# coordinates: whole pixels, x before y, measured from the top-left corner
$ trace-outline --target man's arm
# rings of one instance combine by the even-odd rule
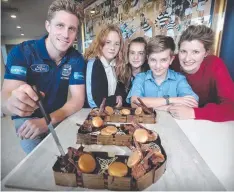
[[[52,124],[55,124],[62,121],[63,120],[67,117],[78,111],[83,107],[85,98],[85,85],[70,85],[69,88],[71,94],[71,98],[65,103],[63,107],[55,111],[50,114],[52,120]]]
[[[64,106],[57,110],[51,113],[50,115],[52,122],[52,124],[56,124],[62,121],[67,117],[78,111],[83,107],[85,96],[85,85],[83,84],[81,85],[71,85],[70,84],[69,89],[71,93],[71,97],[64,105]],[[23,125],[18,129],[18,134],[21,138],[32,139],[41,134],[48,131],[48,127],[47,126],[44,118],[40,118],[38,119],[33,119],[25,121]]]

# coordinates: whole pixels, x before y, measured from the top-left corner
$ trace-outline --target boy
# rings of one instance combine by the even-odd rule
[[[198,97],[192,90],[185,77],[179,73],[175,72],[169,68],[174,58],[174,54],[175,46],[173,39],[171,37],[160,35],[151,38],[147,46],[148,63],[151,69],[146,72],[138,74],[134,80],[132,88],[129,93],[126,100],[129,103],[131,103],[132,107],[136,107],[133,102],[137,102],[137,97],[141,97],[142,101],[149,107],[165,110],[171,105],[179,104],[189,106],[197,107],[198,103]]]

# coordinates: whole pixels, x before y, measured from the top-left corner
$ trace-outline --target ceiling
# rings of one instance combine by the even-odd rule
[[[25,34],[24,35],[23,38],[30,39],[37,38],[41,36],[46,33],[45,26],[45,22],[47,14],[48,6],[54,1],[52,0],[8,0],[8,2],[4,2],[1,0],[1,36],[3,36],[3,38],[22,38],[21,33]],[[9,16],[14,13],[17,17],[13,19]],[[20,25],[22,29],[17,29],[16,26]]]
[[[47,14],[47,12],[49,5],[55,0],[8,0],[8,2],[4,2],[4,0],[1,0],[1,38],[11,39],[20,38],[31,39],[38,38],[46,33],[45,26],[45,22]],[[75,0],[79,2],[84,2],[84,7],[85,7],[92,2],[94,2],[94,0]],[[9,16],[12,14],[16,14],[17,18],[14,19]],[[22,29],[17,29],[16,26],[17,26],[20,25]],[[25,36],[21,36],[21,33],[25,34],[23,35]]]

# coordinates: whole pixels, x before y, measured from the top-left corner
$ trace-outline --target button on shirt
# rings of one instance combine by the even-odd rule
[[[59,65],[58,65],[50,58],[45,45],[45,40],[48,36],[45,36],[39,40],[32,40],[24,42],[14,47],[9,54],[7,60],[6,70],[4,78],[16,80],[23,81],[30,85],[36,85],[38,88],[38,90],[44,92],[45,96],[43,101],[46,111],[50,113],[60,108],[64,105],[67,100],[68,89],[69,85],[75,85],[84,84],[84,60],[81,54],[72,47],[68,50],[66,54],[62,59]],[[30,117],[43,117],[39,109]],[[13,118],[19,118],[18,116],[14,116]]]
[[[106,76],[107,76],[108,84],[108,96],[114,95],[116,90],[117,82],[117,80],[115,70],[115,66],[116,62],[115,59],[110,62],[110,64],[108,63],[106,59],[102,56],[100,59],[105,70]]]
[[[154,78],[151,70],[147,70],[149,71],[143,73],[139,73],[135,78],[131,89],[126,99],[127,103],[131,103],[131,98],[132,96],[145,97],[157,97],[159,98],[169,94],[170,97],[174,97],[193,96],[198,102],[198,97],[193,91],[191,87],[188,83],[186,79],[183,75],[172,70],[168,69],[167,75],[164,81],[159,86],[156,82]]]

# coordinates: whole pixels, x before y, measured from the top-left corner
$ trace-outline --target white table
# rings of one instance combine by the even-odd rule
[[[157,183],[154,184],[147,188],[147,190],[222,190],[220,191],[226,190],[197,151],[184,133],[173,118],[168,113],[162,112],[158,112],[157,123],[153,125],[149,124],[145,125],[148,129],[152,129],[159,133],[162,141],[162,144],[168,156],[167,165],[167,170]],[[34,151],[15,167],[6,177],[3,181],[3,184],[7,187],[18,189],[35,190],[85,190],[82,188],[78,188],[64,187],[56,185],[54,181],[52,167],[55,162],[59,152],[50,134],[36,147]],[[79,146],[75,144],[76,140],[76,135],[78,128],[75,123],[82,123],[87,116],[89,109],[82,109],[81,111],[73,115],[61,123],[56,129],[56,131],[64,149],[70,146],[77,147]],[[86,150],[92,150],[95,148],[98,150],[117,150],[119,154],[128,154],[129,152],[126,148],[122,148],[115,146],[86,146]]]
[[[202,120],[175,120],[179,126],[183,131],[193,145],[204,160],[216,176],[225,187],[228,190],[234,191],[234,131],[234,121],[224,122],[214,122]]]

